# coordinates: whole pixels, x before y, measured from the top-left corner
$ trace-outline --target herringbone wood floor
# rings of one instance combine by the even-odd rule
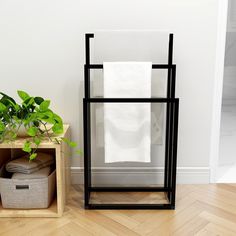
[[[53,236],[64,236],[68,235],[83,236],[95,235],[108,236],[120,235],[124,236],[135,235],[159,236],[172,235],[186,236],[195,235],[205,235],[209,236],[214,235],[236,235],[236,184],[212,184],[210,185],[178,185],[177,190],[177,206],[175,211],[155,210],[123,210],[89,211],[83,209],[82,192],[78,186],[73,187],[71,192],[69,201],[64,214],[62,218],[54,219],[41,219],[28,218],[24,219],[16,218],[0,219],[0,235],[17,236],[23,235],[38,236],[48,235]],[[136,200],[142,198],[149,199],[149,196],[141,196],[136,194],[131,196]],[[123,198],[124,202],[129,198],[126,196],[119,195],[119,200]],[[117,198],[113,196],[114,200]]]

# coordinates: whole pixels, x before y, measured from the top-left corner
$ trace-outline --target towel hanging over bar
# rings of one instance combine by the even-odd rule
[[[128,104],[130,103],[122,104],[119,103],[115,104],[104,104],[104,126],[105,158],[105,163],[118,162],[150,162],[151,144],[151,107],[150,103],[145,104],[135,103]],[[104,62],[104,97],[107,98],[134,98],[136,97],[151,98],[151,80],[152,62]]]

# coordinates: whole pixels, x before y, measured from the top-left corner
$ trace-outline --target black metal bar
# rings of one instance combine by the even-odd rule
[[[173,150],[174,134],[173,130],[174,124],[174,105],[175,104],[171,103],[169,105],[169,117],[170,121],[169,128],[169,142],[168,159],[168,168],[167,166],[168,172],[168,187],[172,188],[170,189],[172,190],[168,192],[168,197],[170,201],[171,195],[173,193],[172,184],[171,186],[172,181],[173,165]]]
[[[163,187],[90,187],[89,190],[91,192],[160,192],[169,191],[170,189]]]
[[[92,33],[86,33],[87,37],[90,38],[94,38],[94,34]]]
[[[173,103],[177,100],[174,98],[90,98],[85,100],[88,102],[91,103]]]
[[[173,63],[173,39],[174,35],[172,34],[170,34],[169,37],[169,41],[168,56],[168,65],[172,65]]]
[[[169,114],[169,137],[168,149],[167,168],[167,173],[168,171],[167,178],[167,186],[170,187],[171,187],[172,179],[173,161],[173,133],[174,111],[174,105],[173,103],[169,103],[168,105],[167,103]],[[174,93],[175,85],[175,77],[173,72],[175,72],[175,68],[172,69],[174,70],[169,71],[169,75],[168,73],[170,84],[169,93],[169,97],[174,98],[175,92]],[[169,201],[171,198],[171,194],[173,193],[173,189],[167,193],[167,194]]]
[[[87,67],[86,66],[85,64],[84,69],[84,79],[85,83],[84,86],[84,90],[85,98],[89,98],[90,96],[90,73]]]
[[[172,174],[171,189],[172,187],[171,204],[174,208],[175,207],[175,203],[176,187],[176,179],[177,161],[177,152],[178,134],[178,127],[179,109],[179,100],[177,100],[177,101],[174,105],[174,125],[173,130],[174,128],[173,146],[173,153]]]
[[[152,64],[152,69],[172,69],[174,65],[164,64]],[[86,65],[88,68],[89,69],[103,69],[103,64],[86,64]]]
[[[86,58],[85,56],[86,62],[86,64],[89,65],[90,63],[90,42],[91,34],[85,34],[85,54]]]
[[[83,103],[83,119],[84,143],[84,194],[85,204],[85,208],[87,208],[89,203],[89,177],[88,160],[88,139],[87,134],[88,136],[87,121],[87,113],[88,115],[87,107],[87,103],[84,98]]]
[[[169,152],[170,148],[170,111],[171,107],[170,107],[169,103],[167,103],[166,110],[166,132],[165,151],[165,160],[164,179],[164,185],[165,187],[169,187],[169,180],[168,178],[169,174],[170,156]],[[170,98],[171,96],[171,77],[173,65],[172,66],[173,56],[173,34],[170,34],[169,37],[168,59],[168,66],[167,85],[167,98]],[[170,195],[168,192],[168,197],[169,199]]]
[[[90,189],[91,185],[91,110],[90,106],[91,104],[86,101],[88,108],[87,107],[88,111],[87,120],[88,133],[87,138],[88,136],[88,153],[87,151],[88,156],[87,160],[88,164],[88,186]]]
[[[169,105],[168,103],[169,109],[169,116],[170,120],[169,131],[169,146],[168,153],[168,165],[167,169],[169,173],[168,176],[168,187],[171,187],[171,192],[168,192],[168,196],[169,200],[171,199],[171,195],[173,195],[172,181],[173,169],[173,161],[174,163],[173,157],[174,159],[173,155],[174,149],[173,151],[174,135],[174,121],[175,123],[174,111],[176,104],[172,103],[170,103]],[[175,67],[174,65],[173,70],[171,70],[171,78],[170,83],[171,81],[170,93],[170,97],[173,98],[175,97],[175,83],[176,65]]]
[[[86,113],[87,121],[86,123],[87,127],[87,151],[86,155],[87,169],[87,186],[88,188],[91,187],[91,118],[90,103],[88,103],[86,99],[89,99],[90,97],[90,70],[89,70],[87,65],[91,64],[90,63],[90,38],[94,37],[93,36],[92,34],[86,34],[85,37],[85,55],[86,65],[84,66],[85,90],[85,103],[87,114]]]
[[[171,92],[171,98],[175,98],[175,92],[176,78],[176,65],[173,65],[173,67],[171,73],[172,77]]]
[[[170,104],[171,109],[170,126],[171,124],[170,141],[169,158],[170,162],[169,163],[168,169],[169,169],[168,181],[170,188],[171,186],[171,190],[172,191],[168,192],[168,196],[170,203],[174,192],[172,187],[173,171],[173,157],[174,149],[173,151],[174,135],[173,129],[174,127],[174,115],[175,105]]]
[[[165,187],[169,187],[168,182],[168,170],[169,154],[169,128],[170,124],[169,113],[169,103],[167,103],[166,108],[166,132],[165,149],[165,159],[164,176],[164,185]]]
[[[85,37],[85,57],[86,63],[84,67],[84,75],[85,83],[84,88],[85,90],[84,95],[85,93],[85,98],[89,98],[90,96],[90,69],[89,71],[88,66],[90,63],[90,34],[86,34]]]
[[[174,208],[169,204],[89,204],[88,209],[104,210],[113,209],[126,209],[141,210],[150,209],[148,210],[161,209],[167,209],[171,210]]]
[[[165,150],[165,159],[164,176],[164,186],[168,188],[170,187],[168,175],[169,177],[170,173],[169,167],[170,161],[170,105],[171,104],[167,103],[166,108],[166,133]],[[170,197],[169,193],[171,192],[169,192],[168,191],[167,196],[170,201]]]

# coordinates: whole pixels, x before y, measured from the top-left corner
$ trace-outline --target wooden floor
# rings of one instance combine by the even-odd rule
[[[0,219],[0,235],[15,236],[25,235],[38,236],[48,235],[53,236],[57,235],[60,236],[72,235],[79,236],[96,235],[107,236],[120,235],[124,236],[135,235],[159,236],[168,235],[190,236],[188,235],[221,235],[225,236],[230,235],[236,235],[236,184],[215,184],[210,185],[178,185],[177,190],[177,206],[175,211],[165,210],[117,210],[91,211],[83,209],[82,192],[78,186],[73,187],[66,210],[62,218],[52,219],[34,219],[30,218],[24,219],[16,218]],[[119,199],[127,199],[127,196],[118,195]],[[135,202],[141,196],[135,196]],[[144,199],[148,196],[142,196]],[[114,200],[117,198],[113,195]]]

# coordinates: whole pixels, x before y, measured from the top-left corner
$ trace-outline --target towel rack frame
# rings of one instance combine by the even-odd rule
[[[152,64],[152,69],[167,69],[167,97],[161,98],[91,98],[90,93],[90,69],[103,69],[103,64],[90,64],[90,39],[94,38],[94,33],[87,33],[85,36],[85,52],[84,79],[85,84],[84,87],[83,112],[83,123],[84,145],[84,205],[85,209],[175,209],[176,181],[177,152],[178,132],[179,103],[179,99],[175,97],[176,71],[176,65],[172,63],[173,59],[173,34],[169,34],[168,64]],[[164,180],[164,187],[93,187],[91,177],[91,108],[91,103],[118,103],[166,103],[166,126],[165,149]],[[169,203],[163,204],[155,204],[151,203],[143,204],[123,204],[117,203],[111,204],[97,203],[95,204],[90,202],[90,194],[93,192],[165,192]]]

